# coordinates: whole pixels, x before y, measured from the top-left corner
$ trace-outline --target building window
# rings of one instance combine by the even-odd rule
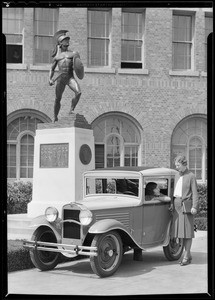
[[[212,31],[213,33],[213,17],[210,15],[205,15],[205,66],[204,70],[207,71],[207,40],[208,36]]]
[[[195,175],[198,181],[205,182],[207,179],[207,123],[206,118],[199,116],[194,116],[196,117],[191,117],[179,123],[175,129],[172,136],[172,157],[171,161],[173,169],[174,167],[174,159],[177,155],[181,154],[186,156],[188,161],[188,167]]]
[[[109,136],[106,141],[106,157],[107,167],[113,167],[120,166],[120,159],[121,147],[120,138],[114,134],[110,136]]]
[[[192,15],[186,15],[178,14],[178,12],[173,14],[173,70],[192,70],[194,65],[193,61],[194,57],[193,52],[193,28],[194,16]]]
[[[28,133],[22,136],[20,140],[20,178],[33,178],[33,167],[34,149],[34,137],[32,134]]]
[[[121,68],[142,68],[143,38],[143,12],[132,12],[122,10],[121,37]]]
[[[53,61],[51,56],[53,48],[53,37],[56,31],[57,31],[58,17],[58,9],[52,8],[35,8],[34,11],[34,60],[35,64],[49,64]]]
[[[119,114],[112,115],[106,116],[100,118],[93,123],[93,127],[95,139],[95,160],[96,168],[110,167],[123,166],[137,166],[140,162],[141,158],[140,151],[140,132],[138,127],[128,118]]]
[[[88,12],[88,66],[92,67],[101,66],[109,66],[110,60],[110,39],[111,29],[110,31],[111,23],[111,10],[94,10],[89,9]]]
[[[23,26],[24,14],[24,9],[22,8],[3,8],[2,13],[3,11],[3,33],[5,34],[6,38],[6,62],[9,63],[17,63],[21,64],[23,61],[23,40],[24,30]]]
[[[9,179],[22,180],[29,179],[33,177],[33,168],[34,146],[34,138],[36,129],[38,123],[44,122],[39,118],[31,113],[32,114],[26,114],[26,116],[21,116],[14,119],[8,124],[7,131],[7,176]]]

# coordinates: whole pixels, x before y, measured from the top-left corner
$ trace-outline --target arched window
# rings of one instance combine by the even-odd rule
[[[33,176],[33,168],[34,148],[34,138],[31,133],[26,133],[28,134],[23,135],[21,139],[20,140],[20,178],[32,178]]]
[[[188,167],[195,175],[198,180],[204,182],[207,180],[207,120],[202,116],[194,116],[187,118],[179,123],[176,127],[173,133],[172,138],[172,148],[171,146],[172,152],[171,158],[172,167],[174,167],[174,159],[178,154],[182,154],[186,156],[188,161]]]
[[[96,168],[110,167],[121,166],[136,166],[141,163],[141,155],[140,144],[141,146],[140,130],[135,122],[128,117],[115,113],[103,116],[99,118],[92,124],[94,132],[95,142],[95,160]]]
[[[21,180],[28,180],[33,178],[33,170],[34,148],[34,138],[36,129],[38,123],[49,121],[49,119],[39,114],[27,111],[21,111],[23,112],[18,112],[9,117],[7,129],[7,175],[8,179]]]
[[[197,179],[201,179],[202,177],[202,167],[203,149],[203,144],[201,139],[195,136],[191,138],[189,142],[189,168],[195,175]]]

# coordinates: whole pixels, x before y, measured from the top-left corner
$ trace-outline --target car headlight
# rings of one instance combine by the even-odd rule
[[[57,209],[54,207],[48,207],[45,212],[45,215],[48,222],[53,222],[58,218],[58,214],[59,214]]]
[[[89,225],[91,223],[92,219],[92,215],[91,211],[87,210],[81,210],[79,217],[80,221],[82,225]]]

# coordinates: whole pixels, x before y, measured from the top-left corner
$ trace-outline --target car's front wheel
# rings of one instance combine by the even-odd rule
[[[60,253],[47,251],[39,250],[38,250],[36,246],[35,248],[30,250],[30,256],[34,266],[42,271],[45,271],[53,269],[58,264],[59,258]],[[48,228],[38,228],[33,235],[31,240],[35,241],[36,242],[40,241],[41,242],[47,242],[56,243],[57,241],[53,231]]]
[[[95,236],[92,242],[91,246],[93,247],[97,247],[98,255],[96,256],[90,257],[90,261],[92,270],[99,276],[101,277],[105,277],[110,276],[115,273],[119,266],[121,262],[123,253],[123,248],[121,238],[117,232],[112,231],[110,232],[98,235]]]
[[[164,247],[163,248],[164,253],[166,257],[169,261],[178,260],[181,256],[182,255],[184,246],[183,239],[179,238],[171,238],[168,245]]]

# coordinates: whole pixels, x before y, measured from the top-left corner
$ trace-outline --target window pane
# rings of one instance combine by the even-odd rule
[[[109,36],[109,11],[92,11],[88,10],[88,31],[89,29],[88,36],[91,37],[103,37],[108,38]]]
[[[7,147],[7,172],[8,174],[7,173],[8,178],[16,178],[16,145],[14,144],[8,144]]]
[[[6,36],[6,62],[9,63],[22,63],[22,44],[21,46],[23,39],[23,8],[3,8],[3,32]]]
[[[125,152],[124,162],[125,166],[137,166],[138,164],[138,146],[126,146],[124,150]]]
[[[108,55],[109,57],[109,36],[110,32],[109,25],[109,11],[89,10],[88,11],[88,64],[92,66],[108,66],[109,62]]]
[[[34,54],[35,52],[35,58],[34,56],[35,63],[42,64],[47,64],[51,63],[52,59],[51,54],[52,54],[53,46],[53,36],[56,31],[57,31],[58,13],[58,9],[44,8],[35,8],[34,15],[34,25],[35,37],[34,41],[35,49]]]
[[[122,40],[121,56],[121,60],[124,61],[141,61],[141,55],[142,41],[126,41]]]
[[[115,136],[112,136],[108,139],[107,144],[107,150],[106,148],[107,154],[107,166],[112,166],[112,167],[121,165],[120,164],[120,142],[119,138]]]
[[[190,44],[178,43],[174,43],[173,46],[173,68],[176,69],[191,69],[191,46]]]
[[[190,170],[192,170],[195,175],[197,179],[202,179],[202,144],[200,139],[196,138],[192,138],[190,141],[189,148],[189,166]]]
[[[32,169],[33,165],[34,146],[34,139],[31,135],[27,134],[23,136],[20,142],[20,177],[23,178],[31,178],[31,170],[30,172],[28,171]]]
[[[107,66],[108,64],[108,58],[109,40],[90,39],[88,42],[89,47],[88,56],[89,54],[88,60],[90,65],[95,66]]]
[[[176,41],[191,41],[192,37],[192,18],[191,16],[173,15],[173,40]]]
[[[7,43],[6,48],[6,62],[9,63],[22,63],[22,46],[20,45],[8,45]]]
[[[23,27],[23,15],[24,11],[23,8],[3,8],[2,13],[3,11],[3,25],[2,23],[3,29],[3,33],[11,33],[15,34],[18,33],[22,33]]]
[[[208,16],[206,16],[205,19],[205,66],[204,70],[207,71],[207,40],[208,36],[212,31],[213,33],[213,18]]]
[[[180,70],[186,70],[191,69],[191,60],[192,38],[192,16],[177,15],[173,15],[173,69]]]
[[[95,167],[98,168],[104,168],[104,145],[95,145]]]
[[[139,62],[141,61],[142,39],[143,31],[142,33],[143,23],[143,17],[142,13],[125,12],[124,11],[122,15],[121,38],[121,58],[122,62],[131,62],[136,61],[134,62]]]
[[[129,39],[133,40],[138,39],[142,39],[142,24],[143,22],[142,17],[142,13],[134,13],[124,12],[122,15],[122,39]]]
[[[205,42],[207,42],[207,38],[210,33],[213,32],[213,18],[208,16],[206,16],[205,19]]]

